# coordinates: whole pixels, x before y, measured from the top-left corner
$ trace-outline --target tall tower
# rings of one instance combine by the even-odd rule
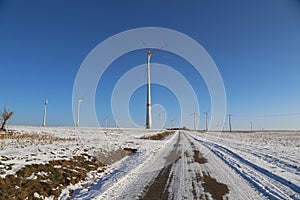
[[[48,101],[47,98],[44,104],[44,110],[43,123],[43,127],[47,126],[46,125],[46,117],[47,109]]]
[[[148,50],[147,53],[148,60],[147,61],[147,98],[146,115],[146,123],[145,128],[147,129],[151,129],[152,124],[151,109],[151,99],[150,82],[150,59],[152,54],[150,50]]]
[[[80,117],[80,109],[82,101],[82,100],[78,95],[78,105],[77,116],[77,120],[76,127],[79,127]]]

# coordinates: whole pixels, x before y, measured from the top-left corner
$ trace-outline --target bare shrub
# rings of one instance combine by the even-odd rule
[[[4,130],[5,132],[5,126],[7,122],[12,116],[14,113],[13,111],[6,110],[6,107],[4,107],[4,111],[2,113],[1,111],[1,115],[2,121],[3,119],[2,125],[0,129],[0,130]]]

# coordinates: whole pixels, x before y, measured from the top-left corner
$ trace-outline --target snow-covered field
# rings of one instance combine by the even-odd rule
[[[119,129],[83,128],[65,127],[40,127],[12,126],[7,128],[14,131],[16,135],[22,135],[22,137],[4,137],[0,139],[0,173],[2,178],[13,175],[26,165],[47,163],[52,160],[70,159],[74,156],[86,154],[97,157],[107,164],[99,171],[90,171],[84,180],[66,187],[60,194],[60,199],[151,199],[151,191],[161,187],[165,189],[161,192],[170,199],[211,199],[215,198],[244,199],[300,199],[300,132],[285,132],[219,133],[215,132],[203,133],[188,131],[177,131],[172,135],[161,141],[145,140],[140,137],[156,134],[163,130]],[[116,162],[112,153],[125,148],[137,149],[137,152],[128,155]],[[39,194],[35,193],[36,198],[48,199]],[[208,187],[218,187],[221,191],[216,191]],[[157,185],[159,183],[164,186]]]
[[[5,138],[0,140],[0,173],[2,178],[9,174],[13,174],[22,167],[29,164],[39,164],[46,163],[51,160],[56,160],[69,158],[83,153],[87,153],[91,155],[95,155],[100,152],[102,156],[108,153],[128,146],[132,148],[139,148],[140,150],[151,151],[156,148],[153,146],[149,147],[141,145],[139,137],[156,134],[162,130],[152,130],[130,129],[111,129],[89,128],[59,127],[44,127],[22,126],[12,126],[7,128],[20,135],[26,135],[19,138]]]

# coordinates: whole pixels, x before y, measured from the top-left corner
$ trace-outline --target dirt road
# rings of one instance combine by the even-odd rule
[[[178,200],[187,199],[283,199],[300,199],[300,188],[296,185],[254,163],[250,162],[242,157],[244,152],[236,151],[229,147],[220,145],[217,141],[213,142],[202,137],[204,136],[199,137],[199,133],[184,131],[178,131],[166,141],[159,141],[162,146],[159,150],[145,156],[138,152],[126,158],[115,167],[114,170],[102,178],[85,192],[74,198],[83,199],[139,199],[144,200],[161,199],[159,200],[170,199]]]
[[[98,197],[97,199],[141,199],[145,200],[156,199],[232,199],[261,199],[261,196],[256,192],[233,170],[220,159],[198,141],[197,141],[187,132],[177,132],[168,142],[165,148],[131,172]]]

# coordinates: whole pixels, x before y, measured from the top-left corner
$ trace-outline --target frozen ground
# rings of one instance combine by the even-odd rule
[[[211,133],[202,135],[194,134],[194,138],[225,162],[249,183],[256,190],[268,199],[300,199],[300,132],[254,132],[252,133]]]
[[[21,136],[17,138],[5,138],[0,140],[0,173],[2,178],[9,174],[13,174],[22,167],[29,164],[38,164],[45,163],[51,160],[56,160],[69,158],[84,153],[88,153],[91,155],[95,155],[99,153],[102,155],[108,154],[113,151],[129,146],[138,148],[142,150],[144,147],[138,142],[140,137],[157,133],[161,130],[146,130],[148,131],[137,129],[111,129],[89,128],[59,127],[42,127],[20,126],[14,126],[7,128]],[[144,150],[150,152],[154,150],[155,146],[152,148],[148,148]]]
[[[144,140],[140,138],[146,135],[156,134],[162,130],[120,129],[111,129],[60,127],[26,127],[16,126],[8,128],[25,137],[19,138],[0,138],[0,170],[2,179],[10,174],[14,174],[25,165],[37,163],[46,163],[52,160],[68,159],[75,155],[86,153],[90,155],[102,155],[101,159],[105,159],[108,164],[101,172],[90,172],[84,180],[65,188],[61,194],[59,199],[193,199],[300,199],[300,132],[294,132],[219,133],[215,132],[204,133],[179,131],[162,141]],[[139,150],[114,163],[110,162],[110,153],[127,147]]]

